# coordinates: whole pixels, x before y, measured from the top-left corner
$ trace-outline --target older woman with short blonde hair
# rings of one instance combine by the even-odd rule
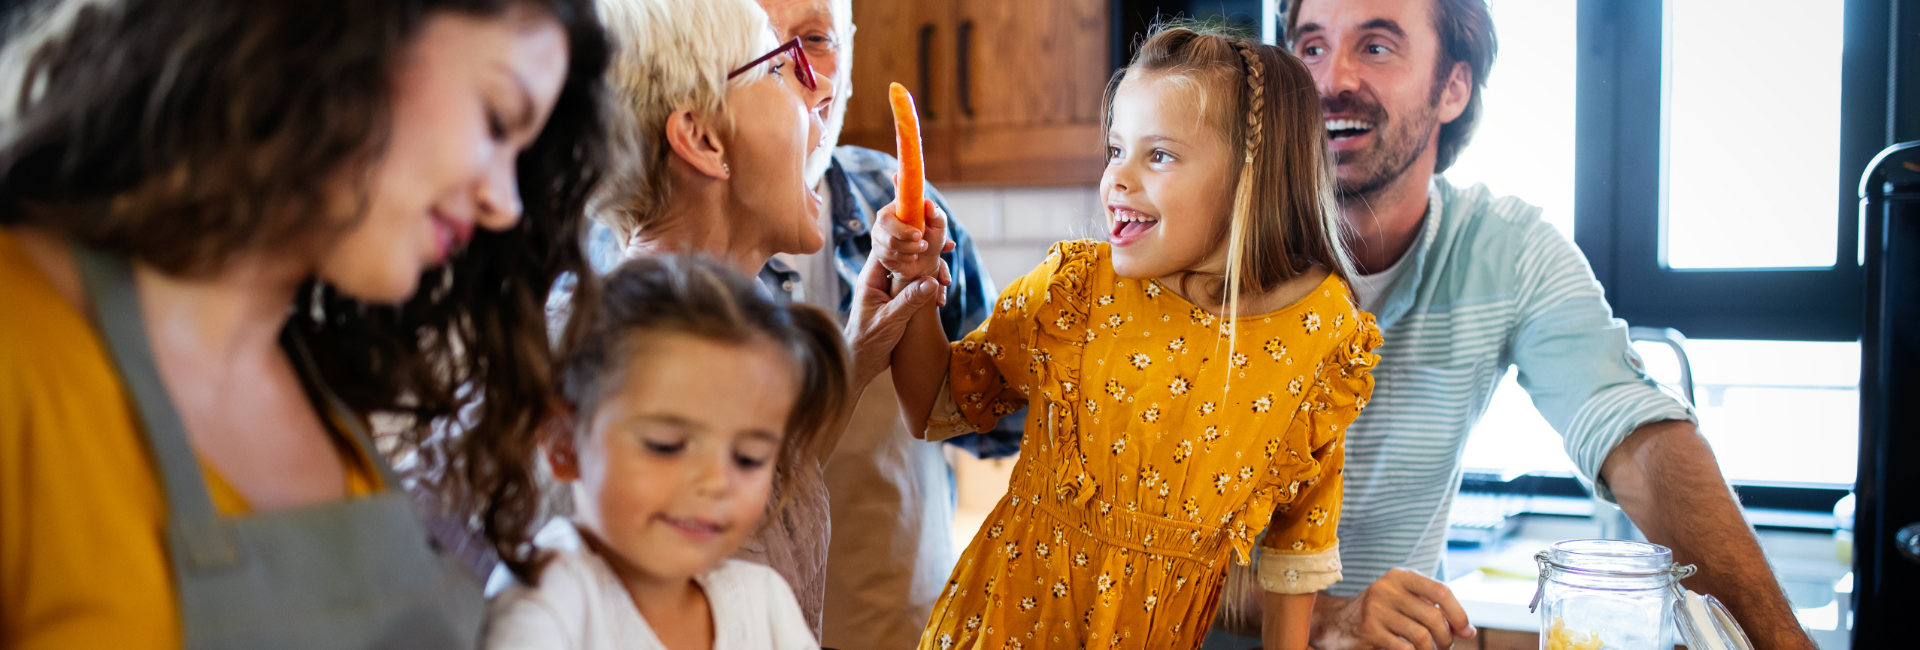
[[[816,86],[802,49],[778,43],[763,10],[751,0],[598,0],[601,16],[618,43],[609,81],[615,103],[615,139],[627,153],[597,200],[596,218],[612,227],[625,243],[629,256],[650,253],[698,253],[713,257],[750,278],[776,253],[813,253],[825,244],[819,221],[822,200],[805,180],[804,166],[823,136],[819,113],[831,98],[831,88]]]

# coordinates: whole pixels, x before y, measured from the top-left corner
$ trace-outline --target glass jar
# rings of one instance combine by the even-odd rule
[[[1559,542],[1535,556],[1541,570],[1533,607],[1541,617],[1540,650],[1671,650],[1675,610],[1673,606],[1679,599],[1678,581],[1694,574],[1694,566],[1675,566],[1670,549],[1654,544],[1616,540],[1571,540]]]

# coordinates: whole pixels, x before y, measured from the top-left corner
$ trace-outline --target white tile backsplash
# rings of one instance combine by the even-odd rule
[[[1064,240],[1090,237],[1104,239],[1096,224],[1102,223],[1097,191],[1090,187],[1055,187],[1051,188],[966,188],[941,190],[953,212],[952,217],[964,225],[972,236],[983,264],[997,289],[1004,289],[1009,282],[1025,275],[1040,264],[1053,243]]]
[[[1097,193],[1093,188],[1072,187],[1068,188],[1010,188],[1002,190],[1002,211],[1005,222],[1004,236],[1008,239],[1055,241],[1089,236],[1089,224],[1096,213]]]
[[[953,212],[950,217],[962,223],[976,241],[993,241],[1002,238],[1001,198],[998,189],[984,189],[966,189],[942,190],[942,195]]]

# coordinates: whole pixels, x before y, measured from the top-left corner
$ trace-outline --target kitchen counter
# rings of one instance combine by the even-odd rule
[[[1509,534],[1480,548],[1448,550],[1446,557],[1447,582],[1475,625],[1483,630],[1510,631],[1483,636],[1485,650],[1537,646],[1538,616],[1527,609],[1538,579],[1533,554],[1558,540],[1603,537],[1604,521],[1593,516],[1526,514],[1515,517]],[[1851,642],[1842,621],[1848,612],[1846,598],[1851,589],[1850,567],[1842,561],[1832,533],[1794,529],[1761,528],[1760,541],[1802,623],[1822,650],[1847,650]],[[1574,512],[1581,510],[1578,498],[1540,509]]]

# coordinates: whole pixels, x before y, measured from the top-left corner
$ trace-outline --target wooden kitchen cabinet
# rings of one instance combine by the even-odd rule
[[[1105,164],[1101,127],[1102,95],[1110,75],[1108,0],[855,0],[853,92],[841,141],[893,153],[895,149],[891,115],[886,98],[887,83],[898,80],[914,92],[920,104],[928,179],[947,185],[1094,185]]]

